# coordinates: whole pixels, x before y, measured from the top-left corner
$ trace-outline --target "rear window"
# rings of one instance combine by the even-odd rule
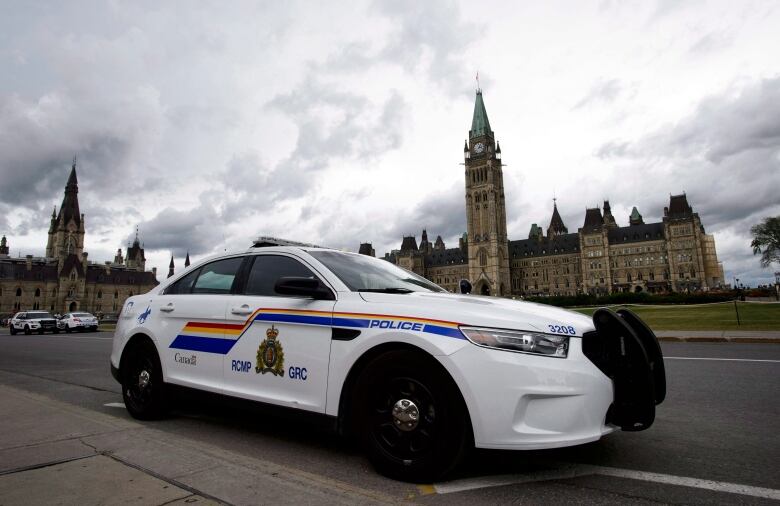
[[[73,315],[74,317],[83,318],[89,318],[94,316],[88,313],[74,313]]]

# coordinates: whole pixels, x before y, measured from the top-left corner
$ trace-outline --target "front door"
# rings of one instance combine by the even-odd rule
[[[157,297],[149,307],[139,315],[139,324],[148,325],[159,339],[160,357],[167,382],[218,392],[223,388],[222,369],[223,357],[233,343],[225,337],[225,313],[232,296],[231,290],[241,264],[243,257],[232,257],[209,263],[188,274],[169,287],[164,295]]]
[[[300,259],[280,254],[260,254],[255,257],[249,272],[244,293],[235,295],[227,309],[227,318],[234,326],[228,335],[236,341],[224,359],[225,393],[264,402],[324,413],[331,338],[331,319],[335,301],[317,300],[308,298],[277,295],[273,287],[278,279],[285,276],[320,278]]]

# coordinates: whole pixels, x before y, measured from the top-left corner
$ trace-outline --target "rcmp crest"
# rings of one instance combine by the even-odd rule
[[[279,332],[273,325],[266,332],[266,339],[262,341],[257,351],[255,372],[259,374],[271,373],[275,376],[284,376],[284,354],[281,342],[277,339]]]

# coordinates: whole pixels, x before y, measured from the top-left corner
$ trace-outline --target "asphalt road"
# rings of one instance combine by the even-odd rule
[[[184,405],[165,420],[147,424],[175,439],[207,444],[253,459],[261,459],[363,490],[374,491],[398,501],[453,504],[494,503],[550,504],[555,503],[621,504],[670,503],[701,504],[778,504],[770,499],[716,490],[738,490],[742,486],[780,490],[780,344],[695,343],[663,343],[669,386],[667,400],[659,408],[654,427],[641,433],[618,432],[593,443],[573,448],[528,452],[476,451],[451,481],[426,488],[388,480],[376,474],[361,453],[334,434],[302,422],[290,422],[260,413],[249,413],[218,406]],[[0,384],[46,396],[91,411],[129,420],[126,410],[115,405],[122,402],[120,389],[109,373],[110,333],[11,336],[0,330]],[[698,360],[710,358],[731,360]]]

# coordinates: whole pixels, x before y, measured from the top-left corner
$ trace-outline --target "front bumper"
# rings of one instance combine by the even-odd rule
[[[571,338],[568,357],[564,359],[467,346],[447,357],[439,357],[461,387],[471,418],[476,446],[482,448],[509,449],[537,449],[561,447],[587,443],[613,431],[615,427],[605,423],[607,412],[614,398],[613,382],[582,353],[581,338]]]

